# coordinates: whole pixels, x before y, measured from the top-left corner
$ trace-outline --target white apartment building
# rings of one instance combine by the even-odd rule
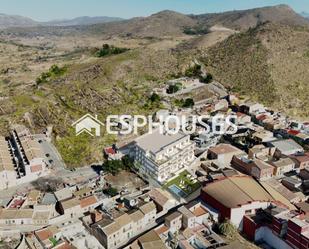
[[[190,141],[190,136],[180,132],[172,135],[160,133],[159,128],[151,133],[144,134],[135,140],[135,151],[134,153],[135,161],[138,165],[142,174],[150,177],[160,182],[163,182],[167,180],[175,174],[188,167],[195,158],[194,153],[194,143]]]

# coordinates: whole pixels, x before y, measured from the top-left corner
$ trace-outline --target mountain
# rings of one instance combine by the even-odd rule
[[[303,16],[303,17],[308,19],[309,17],[309,13],[307,12],[301,12],[300,15]]]
[[[100,23],[104,23],[117,21],[124,20],[121,18],[115,17],[99,16],[95,17],[83,16],[82,17],[78,17],[73,19],[60,20],[56,20],[45,22],[41,22],[40,24],[44,26],[67,26],[86,25],[90,25]]]
[[[39,24],[35,21],[29,18],[21,16],[15,15],[11,15],[1,14],[0,12],[0,29],[14,27],[29,27],[38,25]]]
[[[73,19],[61,20],[56,20],[45,22],[39,22],[31,19],[31,18],[15,15],[11,15],[1,14],[0,12],[0,29],[19,27],[20,28],[32,27],[47,26],[64,26],[64,27],[68,26],[91,25],[101,23],[115,22],[118,21],[123,20],[123,19],[116,17],[99,16],[95,17],[91,17],[87,16],[79,17]]]
[[[123,21],[104,24],[99,24],[87,27],[88,31],[109,35],[123,36],[132,37],[154,37],[171,36],[182,35],[185,27],[190,27],[196,25],[196,21],[190,17],[186,15],[173,11],[165,10],[147,17],[139,17],[128,20]]]
[[[214,76],[218,80],[236,91],[276,108],[283,110],[294,116],[303,117],[309,117],[309,101],[308,97],[309,87],[308,81],[309,75],[309,32],[308,28],[303,28],[286,25],[267,22],[241,33],[236,34],[215,45],[208,50],[204,58],[204,62],[209,70]]]
[[[308,25],[309,23],[305,18],[295,12],[293,9],[286,5],[279,5],[275,6],[259,8],[245,10],[231,11],[227,12],[211,14],[207,14],[192,16],[192,18],[197,20],[200,25],[205,25],[210,27],[219,24],[229,28],[240,30],[246,30],[251,27],[255,27],[257,24],[269,21],[274,23],[291,25],[296,26],[300,25],[301,26]]]
[[[187,15],[168,10],[162,11],[147,17],[138,17],[127,20],[121,20],[113,18],[95,18],[83,17],[65,21],[56,21],[42,24],[49,27],[37,27],[26,29],[13,29],[12,31],[15,35],[28,36],[47,35],[51,34],[59,36],[77,34],[87,34],[104,35],[107,37],[153,37],[158,38],[166,36],[183,36],[185,30],[193,31],[197,34],[203,34],[207,33],[207,29],[217,25],[227,28],[240,31],[244,31],[261,23],[269,21],[275,23],[296,26],[305,26],[309,25],[309,21],[305,18],[295,12],[288,5],[278,5],[276,6],[267,7],[245,10],[239,10],[213,14],[191,15]],[[93,22],[101,22],[96,24]]]

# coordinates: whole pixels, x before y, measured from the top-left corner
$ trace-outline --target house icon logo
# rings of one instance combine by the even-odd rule
[[[85,132],[92,136],[100,136],[101,134],[101,126],[105,125],[100,121],[98,119],[96,114],[95,117],[90,114],[86,114],[78,120],[71,125],[75,127],[76,136],[77,136]]]

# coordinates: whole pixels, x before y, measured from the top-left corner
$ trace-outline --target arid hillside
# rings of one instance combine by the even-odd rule
[[[286,6],[280,6],[253,10],[201,16],[189,16],[170,11],[164,11],[148,17],[88,26],[14,28],[0,31],[0,130],[4,135],[11,123],[23,123],[37,132],[42,132],[48,125],[53,127],[54,142],[68,165],[74,167],[102,159],[102,146],[115,142],[115,137],[105,135],[98,141],[75,136],[71,124],[85,113],[98,114],[102,121],[109,114],[153,113],[159,106],[148,101],[153,89],[163,85],[167,80],[182,76],[188,67],[196,60],[204,62],[207,70],[213,75],[214,79],[221,82],[233,90],[296,116],[308,117],[309,104],[308,99],[309,33],[302,17],[298,16]],[[99,57],[98,53],[102,48],[103,43],[119,49],[117,53]],[[258,16],[253,22],[247,21],[247,16]],[[237,26],[237,23],[247,23],[247,26]],[[272,18],[273,22],[259,23]],[[278,18],[270,12],[277,12]],[[257,27],[248,28],[258,23]]]
[[[309,30],[305,28],[285,25],[274,24],[268,22],[251,29],[243,33],[236,34],[210,48],[204,58],[205,63],[210,71],[215,75],[215,78],[233,89],[279,109],[287,111],[292,115],[306,117],[309,115],[308,109],[309,105],[308,93],[309,91]]]

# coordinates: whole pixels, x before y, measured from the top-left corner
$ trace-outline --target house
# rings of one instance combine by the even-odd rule
[[[104,157],[109,160],[120,160],[123,156],[123,154],[119,151],[115,145],[112,146],[104,148]]]
[[[139,238],[138,239],[138,243],[139,249],[167,249],[167,248],[156,232],[152,230],[153,231],[150,231]]]
[[[44,153],[42,148],[38,141],[32,136],[29,130],[23,126],[19,125],[14,127],[14,128],[11,132],[11,145],[15,152],[16,157],[18,161],[17,174],[17,184],[21,184],[27,182],[33,181],[40,177],[48,175],[49,171],[48,171]]]
[[[276,140],[277,139],[273,136],[273,132],[271,132],[266,130],[262,130],[260,131],[254,132],[252,135],[252,139],[258,143],[262,143],[269,142]]]
[[[94,190],[93,192],[92,188],[88,187],[83,187],[85,188],[82,188],[74,192],[73,191],[73,196],[80,198],[87,197],[93,194]]]
[[[129,214],[124,213],[114,219],[104,219],[98,222],[93,225],[93,232],[97,239],[102,243],[104,247],[108,249],[113,248],[118,248],[124,244],[134,236],[133,225],[133,221]]]
[[[141,233],[146,225],[147,225],[146,220],[144,218],[144,214],[141,210],[137,210],[130,214],[129,214],[132,221],[133,231],[135,231],[137,233]]]
[[[135,140],[135,163],[139,165],[140,171],[144,176],[153,178],[159,182],[163,182],[169,179],[174,174],[188,167],[195,158],[194,153],[194,143],[190,141],[190,136],[180,132],[172,135],[166,134],[162,134],[159,129],[147,134],[140,137]]]
[[[29,225],[33,224],[33,222],[32,218],[34,213],[33,209],[0,209],[0,224],[8,226],[10,225],[14,226],[25,225]]]
[[[246,103],[244,103],[239,106],[239,111],[246,114],[250,114],[261,113],[265,111],[265,109],[263,105],[258,103],[248,102]]]
[[[170,232],[174,234],[175,232],[179,231],[182,227],[182,213],[176,211],[166,217],[165,220],[165,224],[169,229]]]
[[[57,209],[60,214],[64,215],[69,218],[72,218],[78,216],[80,213],[80,202],[78,198],[72,198],[70,199],[64,200],[58,203],[57,205]]]
[[[229,144],[223,144],[223,143],[216,146],[209,148],[207,157],[212,160],[216,160],[219,165],[223,167],[222,168],[229,166],[233,157],[233,156],[238,155],[244,154],[245,153],[241,150]]]
[[[251,123],[251,116],[245,114],[240,112],[237,112],[236,114],[237,120],[237,124],[240,125],[244,125],[250,123]]]
[[[179,208],[178,209],[178,213],[179,211],[182,215],[182,227],[183,229],[190,228],[190,229],[195,227],[196,223],[196,218],[194,214],[188,209],[184,206],[183,206]]]
[[[147,194],[153,201],[156,206],[157,211],[159,212],[166,213],[172,208],[175,206],[176,206],[176,201],[168,192],[163,190],[159,188],[152,188]]]
[[[273,173],[274,169],[271,165],[263,161],[258,159],[254,159],[251,165],[251,176],[255,177],[257,179],[261,180],[265,180],[270,178],[273,177]]]
[[[70,188],[66,187],[64,188],[63,188],[55,192],[54,191],[54,195],[55,195],[57,200],[60,201],[61,201],[72,198],[73,197],[72,192],[72,190]]]
[[[139,210],[143,213],[146,224],[151,224],[155,221],[156,217],[156,211],[157,213],[156,206],[153,201],[151,201],[139,207]]]
[[[40,202],[42,197],[42,193],[38,190],[34,190],[36,189],[32,190],[27,194],[26,205],[31,206],[36,205]]]
[[[287,173],[294,170],[295,164],[293,160],[287,157],[285,158],[280,158],[279,160],[271,162],[271,164],[274,168],[274,176],[278,177],[282,177]]]
[[[13,159],[13,155],[9,148],[9,146],[8,142],[4,137],[0,136],[0,190],[2,190],[6,189],[10,187],[16,186],[16,180],[17,176],[15,171],[15,167],[16,165]]]
[[[112,217],[104,217],[103,219],[92,225],[92,230],[94,234],[97,238],[107,249],[114,248],[118,248],[122,246],[134,237],[143,232],[150,226],[154,224],[156,217],[156,205],[152,202],[142,204],[138,209],[133,212],[126,213],[120,212]]]
[[[192,202],[184,206],[194,215],[195,219],[195,226],[201,225],[203,224],[207,224],[211,226],[210,222],[218,222],[218,214],[212,211],[211,210],[211,217],[210,215],[210,210],[203,205],[202,204],[200,201],[192,201]]]
[[[49,248],[53,248],[61,238],[61,233],[59,229],[55,226],[48,226],[48,227],[35,231],[35,233],[34,233],[36,238],[35,242],[37,242],[36,245],[37,248],[43,248],[41,249]]]
[[[260,186],[252,177],[244,176],[237,176],[233,177],[228,177],[214,182],[207,185],[202,190],[201,195],[201,199],[208,205],[209,205],[215,209],[220,213],[220,220],[228,219],[237,227],[242,228],[242,222],[244,215],[249,214],[253,214],[260,208],[264,209],[268,207],[270,203],[274,201],[273,197]]]
[[[255,158],[265,161],[271,160],[274,155],[275,151],[275,148],[273,148],[267,147],[262,144],[258,144],[249,149],[248,154],[248,158],[253,159]]]
[[[290,155],[290,158],[294,161],[295,165],[295,169],[297,169],[299,171],[308,167],[309,169],[309,155],[303,154],[299,154],[301,155]]]
[[[277,152],[281,155],[292,155],[300,153],[303,153],[304,151],[303,147],[296,143],[294,140],[290,139],[285,139],[283,140],[279,140],[268,143],[273,147],[276,148]]]
[[[260,180],[265,180],[270,178],[273,176],[273,172],[274,168],[269,164],[259,159],[250,159],[246,156],[245,155],[241,155],[239,156],[234,156],[231,163],[233,167],[241,172],[252,176]]]

